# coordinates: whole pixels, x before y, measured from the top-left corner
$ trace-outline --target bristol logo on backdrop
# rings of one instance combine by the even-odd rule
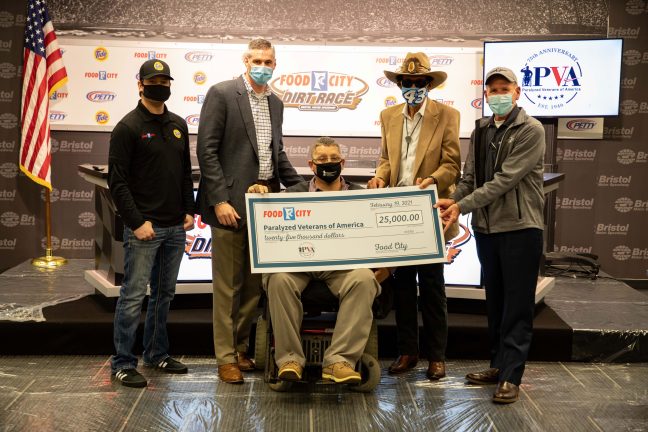
[[[582,89],[583,79],[583,71],[577,56],[564,49],[554,48],[546,48],[530,54],[520,71],[523,76],[521,86],[524,97],[540,109],[548,111],[562,108],[577,98]]]

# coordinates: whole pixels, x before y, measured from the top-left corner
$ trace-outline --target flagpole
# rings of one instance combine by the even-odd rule
[[[45,187],[45,208],[46,230],[46,252],[45,256],[34,258],[31,260],[33,266],[41,268],[55,269],[66,264],[67,260],[65,258],[57,256],[53,256],[51,233],[51,211],[50,190]]]

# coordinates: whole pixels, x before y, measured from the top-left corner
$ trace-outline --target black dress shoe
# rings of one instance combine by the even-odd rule
[[[496,403],[500,403],[507,404],[515,402],[518,400],[519,391],[519,387],[516,385],[505,381],[499,383],[493,396],[492,400]]]
[[[445,363],[442,361],[438,362],[430,361],[428,369],[426,373],[426,377],[431,380],[435,381],[445,377],[446,376],[445,367]]]
[[[401,355],[389,366],[388,371],[389,374],[397,374],[406,372],[416,367],[418,360],[418,355]]]
[[[469,382],[475,384],[494,384],[498,383],[499,369],[495,368],[490,368],[479,372],[471,373],[467,374],[465,378]]]

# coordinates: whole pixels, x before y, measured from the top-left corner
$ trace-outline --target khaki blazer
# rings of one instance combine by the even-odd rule
[[[414,179],[427,177],[431,175],[435,178],[440,198],[448,198],[455,188],[455,184],[460,172],[461,166],[459,136],[459,125],[460,113],[455,109],[428,98],[422,122],[420,126],[419,140],[416,150],[414,165]],[[376,176],[384,180],[388,186],[395,187],[398,181],[400,165],[404,117],[403,116],[404,103],[383,110],[380,115],[381,125],[382,149]],[[444,235],[447,241],[459,234],[458,225],[454,224]]]

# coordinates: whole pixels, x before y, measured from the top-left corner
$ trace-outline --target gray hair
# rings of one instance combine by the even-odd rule
[[[244,54],[244,58],[248,58],[252,56],[251,51],[258,50],[272,50],[273,56],[274,58],[275,54],[275,49],[271,42],[265,39],[261,38],[257,38],[250,41],[248,45],[247,51]]]

